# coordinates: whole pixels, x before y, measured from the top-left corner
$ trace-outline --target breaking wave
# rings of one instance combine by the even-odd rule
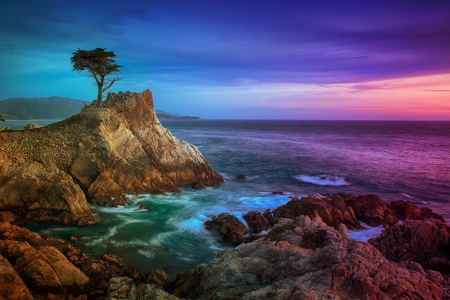
[[[323,185],[334,186],[342,186],[349,185],[349,183],[342,177],[334,176],[326,174],[314,176],[306,175],[307,174],[302,174],[300,175],[294,176],[294,178],[303,182],[304,182],[325,186]]]

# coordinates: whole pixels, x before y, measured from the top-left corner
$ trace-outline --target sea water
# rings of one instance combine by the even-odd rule
[[[143,272],[153,268],[164,269],[173,279],[177,273],[212,260],[219,251],[228,247],[216,235],[204,229],[203,222],[222,212],[230,213],[242,220],[242,214],[251,211],[262,211],[275,208],[286,203],[294,196],[318,194],[351,193],[355,195],[366,194],[378,194],[383,201],[400,200],[409,200],[420,206],[428,206],[450,221],[450,122],[294,121],[249,121],[235,120],[219,121],[215,120],[181,121],[171,120],[162,122],[176,137],[197,146],[213,168],[225,178],[225,183],[219,187],[196,190],[187,188],[178,193],[169,193],[165,195],[148,195],[130,196],[131,200],[128,206],[118,208],[92,207],[97,211],[102,222],[96,225],[80,227],[63,227],[47,225],[36,225],[34,229],[52,236],[62,237],[77,236],[81,238],[75,244],[84,251],[97,255],[104,253],[116,254],[127,264]],[[351,231],[351,236],[362,241],[381,233],[382,226],[367,230]],[[235,180],[238,174],[245,174],[248,180]],[[138,210],[139,204],[145,204],[146,210]],[[282,191],[282,195],[271,193]]]

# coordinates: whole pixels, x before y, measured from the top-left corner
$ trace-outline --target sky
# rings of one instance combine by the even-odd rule
[[[70,58],[77,49],[90,50],[98,47],[115,52],[117,63],[123,67],[120,75],[122,79],[112,87],[113,92],[126,91],[141,92],[149,88],[153,91],[156,109],[210,119],[284,119],[317,120],[450,120],[450,1],[446,0],[310,1],[227,0],[172,1],[66,0],[2,0],[0,10],[0,98],[61,96],[88,101],[96,99],[96,87],[86,74],[72,71]]]

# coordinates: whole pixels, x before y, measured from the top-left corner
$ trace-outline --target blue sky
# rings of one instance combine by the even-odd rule
[[[153,90],[156,108],[185,115],[196,115],[205,118],[276,119],[373,119],[450,120],[450,1],[169,1],[85,1],[3,0],[0,10],[0,99],[16,97],[42,97],[56,95],[91,101],[96,97],[96,89],[91,78],[72,71],[69,58],[78,47],[85,50],[101,47],[116,52],[116,62],[124,67],[121,74],[122,80],[114,85],[113,90],[141,92],[148,88]]]

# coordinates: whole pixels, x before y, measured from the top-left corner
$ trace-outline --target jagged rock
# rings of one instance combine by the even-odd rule
[[[33,287],[43,288],[47,287],[54,288],[77,286],[82,286],[88,283],[89,278],[79,270],[71,263],[67,259],[58,249],[50,246],[44,246],[36,249],[26,242],[4,240],[0,242],[0,253],[16,262],[14,267],[22,278],[26,279]]]
[[[39,163],[35,162],[31,163],[27,162],[17,163],[0,153],[0,164],[5,165],[0,170],[0,208],[6,208],[19,214],[29,221],[44,222],[50,222],[67,225],[78,225],[91,224],[97,221],[94,213],[88,206],[84,193],[68,174],[55,168],[49,167],[45,167]]]
[[[387,228],[377,237],[369,240],[369,243],[375,247],[388,259],[395,262],[408,261],[414,261],[419,263],[426,269],[430,269],[447,273],[450,272],[450,226],[438,220],[428,219],[430,220],[408,220]]]
[[[10,263],[0,254],[0,299],[14,299],[31,300],[35,298],[32,295],[19,275]]]
[[[328,200],[328,199],[313,195],[301,198],[300,200],[296,197],[292,198],[288,203],[274,210],[273,215],[274,221],[280,218],[285,218],[294,219],[301,215],[307,215],[313,219],[316,215],[320,216],[325,223],[337,229],[341,223],[345,224],[349,229],[359,228],[363,228],[357,219],[351,207],[347,206],[344,201],[337,199]]]
[[[137,280],[141,277],[141,273],[135,269],[129,267],[121,273],[121,276],[126,277],[132,278],[134,282],[135,281]]]
[[[122,206],[126,206],[128,202],[129,199],[124,195],[119,195],[110,202],[109,206],[113,207]]]
[[[431,209],[426,207],[422,208],[418,207],[409,201],[399,200],[397,201],[391,201],[389,204],[390,210],[394,211],[398,219],[404,220],[406,219],[413,220],[436,219],[444,223],[445,223],[445,219],[441,215],[434,213]]]
[[[223,213],[213,217],[213,219],[205,222],[205,228],[208,230],[215,230],[222,238],[226,242],[231,245],[238,245],[244,241],[244,235],[247,231],[245,225],[236,217],[227,213]]]
[[[442,299],[442,292],[435,282],[428,280],[424,273],[405,268],[384,258],[380,252],[367,243],[343,237],[339,232],[328,226],[318,217],[312,220],[307,217],[298,217],[296,221],[283,219],[273,229],[274,233],[248,244],[243,244],[234,249],[221,251],[211,263],[200,265],[178,276],[172,288],[172,294],[180,298],[193,299],[386,299]]]
[[[25,130],[32,129],[40,128],[43,127],[34,123],[28,123],[24,128]]]
[[[245,175],[241,174],[235,177],[237,178],[235,179],[240,180],[246,180],[247,178]]]
[[[142,93],[110,93],[103,106],[110,109],[110,115],[100,121],[92,133],[84,136],[78,147],[78,154],[70,168],[70,172],[87,191],[90,198],[114,197],[123,194],[158,193],[166,191],[177,191],[179,186],[191,186],[197,183],[202,186],[211,186],[218,185],[223,182],[223,178],[213,170],[197,148],[172,136],[168,130],[161,126],[154,111],[153,96],[149,89]]]
[[[121,299],[136,300],[178,300],[178,298],[174,296],[170,295],[164,291],[151,284],[140,284],[136,287],[131,278],[123,277],[115,277],[110,280],[108,287],[108,293],[107,300]]]
[[[251,233],[259,233],[264,230],[271,229],[272,225],[268,219],[262,214],[259,212],[250,212],[244,215],[243,216],[244,220],[246,221],[248,226]]]
[[[371,194],[367,195],[361,195],[356,197],[351,194],[337,194],[332,196],[332,200],[337,201],[343,200],[347,206],[350,206],[353,210],[355,214],[357,219],[362,221],[370,226],[388,225],[392,225],[397,223],[397,218],[394,212],[390,209],[388,204],[381,201],[380,197],[376,195]]]
[[[145,274],[145,277],[143,281],[145,283],[152,284],[161,289],[163,289],[172,283],[172,281],[164,271],[159,269],[153,269],[151,270]]]

